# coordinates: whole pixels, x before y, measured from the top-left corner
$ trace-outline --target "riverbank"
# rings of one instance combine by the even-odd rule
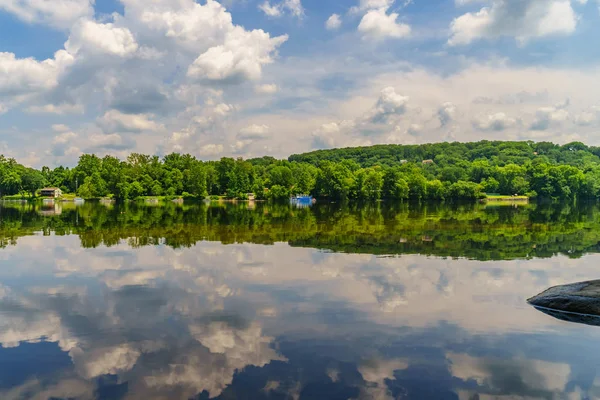
[[[483,200],[487,202],[529,202],[530,198],[527,196],[513,196],[493,195],[489,195],[491,196],[486,196]]]

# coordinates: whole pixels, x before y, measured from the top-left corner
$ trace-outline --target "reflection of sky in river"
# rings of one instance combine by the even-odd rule
[[[110,248],[82,249],[77,236],[28,236],[0,252],[0,398],[5,399],[89,398],[110,399],[175,399],[224,397],[269,398],[457,398],[461,399],[558,398],[600,398],[600,329],[556,320],[529,307],[524,300],[552,285],[597,278],[598,254],[574,260],[563,257],[542,260],[483,262],[407,256],[390,258],[322,252],[279,244],[272,246],[201,243],[187,250],[158,246],[133,249],[126,243]]]

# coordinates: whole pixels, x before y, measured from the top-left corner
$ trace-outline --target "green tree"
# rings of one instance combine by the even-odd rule
[[[31,194],[32,197],[35,197],[36,191],[42,188],[45,184],[45,178],[42,172],[36,170],[31,168],[26,168],[22,173],[21,177],[22,185],[22,189],[27,192]]]
[[[427,182],[426,193],[427,198],[431,200],[444,200],[446,196],[446,192],[444,184],[439,180],[433,180]]]

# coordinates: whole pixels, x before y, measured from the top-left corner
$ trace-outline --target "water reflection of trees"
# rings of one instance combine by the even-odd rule
[[[283,205],[259,204],[251,210],[245,203],[213,205],[184,205],[167,204],[159,207],[138,206],[131,204],[109,207],[87,202],[83,207],[63,206],[60,213],[51,216],[41,215],[37,205],[3,205],[0,217],[0,243],[2,247],[13,245],[19,237],[36,233],[61,235],[74,234],[79,236],[84,247],[111,246],[126,240],[133,247],[162,244],[177,248],[192,246],[199,241],[218,241],[225,244],[238,243],[272,244],[276,242],[287,242],[292,246],[316,248],[340,252],[376,254],[420,254],[450,257],[464,257],[481,260],[493,260],[538,257],[550,257],[559,253],[575,257],[599,250],[600,234],[600,208],[596,205],[532,205],[516,207],[486,207],[482,205],[456,205],[452,207],[438,204],[412,205],[402,204],[388,205],[381,203],[344,205],[322,204],[310,209],[298,209]]]

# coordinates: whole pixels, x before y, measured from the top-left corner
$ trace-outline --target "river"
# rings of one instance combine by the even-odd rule
[[[596,205],[387,205],[383,203],[355,205],[318,204],[309,208],[253,203],[198,205],[119,205],[88,202],[82,205],[68,204],[40,205],[2,203],[0,216],[0,399],[262,399],[600,399],[600,328],[558,320],[527,305],[526,299],[554,285],[600,278],[600,208]]]

